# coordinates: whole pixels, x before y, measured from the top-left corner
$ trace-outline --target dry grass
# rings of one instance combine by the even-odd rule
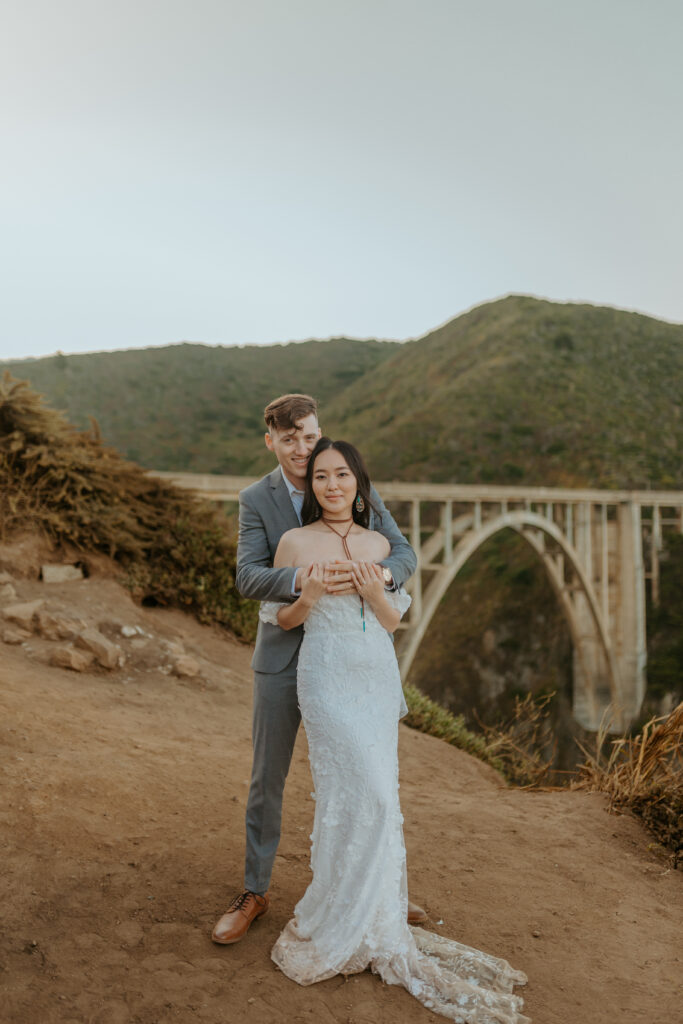
[[[611,741],[609,753],[605,753],[606,733],[603,729],[598,733],[595,755],[582,748],[587,759],[580,769],[579,779],[572,784],[572,788],[603,791],[609,795],[612,808],[630,810],[639,816],[661,845],[671,851],[672,865],[676,866],[683,861],[683,702],[667,716],[652,718],[637,736]]]
[[[130,585],[141,600],[179,606],[195,613],[201,620],[225,623],[238,635],[250,638],[255,626],[254,604],[243,600],[234,588],[235,542],[225,522],[216,509],[187,492],[147,475],[144,470],[102,443],[96,423],[86,432],[76,430],[24,383],[5,373],[0,386],[0,539],[7,539],[17,531],[37,530],[57,545],[67,543],[83,551],[100,551],[117,560],[124,567]]]
[[[482,733],[476,733],[467,728],[463,716],[454,714],[428,697],[413,684],[405,684],[404,691],[409,711],[403,722],[410,727],[434,736],[473,755],[495,768],[513,785],[525,788],[539,787],[547,780],[552,759],[546,760],[540,752],[540,747],[545,741],[547,730],[548,706],[554,694],[536,697],[528,693],[524,699],[516,698],[514,713],[509,720],[493,726],[481,725]]]
[[[545,784],[550,776],[555,748],[548,759],[543,752],[548,746],[551,733],[549,725],[549,705],[556,694],[552,693],[538,696],[528,692],[523,699],[516,695],[514,711],[508,720],[491,726],[479,721],[489,757],[500,763],[507,779],[520,788],[534,788]]]

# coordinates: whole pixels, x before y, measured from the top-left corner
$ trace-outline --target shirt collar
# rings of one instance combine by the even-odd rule
[[[294,494],[303,495],[305,491],[296,487],[288,478],[285,474],[281,466],[280,465],[280,470],[284,481],[290,495]]]

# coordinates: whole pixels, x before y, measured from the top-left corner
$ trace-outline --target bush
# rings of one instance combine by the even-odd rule
[[[650,831],[662,845],[672,851],[671,862],[675,868],[683,859],[683,702],[670,715],[651,719],[635,737],[615,739],[607,756],[602,753],[606,734],[599,733],[595,755],[584,750],[587,760],[580,768],[580,778],[571,788],[603,791],[609,795],[612,808],[629,809],[640,817]]]
[[[27,528],[36,529],[57,544],[68,543],[83,551],[101,551],[116,560],[125,571],[125,577],[139,600],[179,606],[196,614],[200,620],[219,622],[244,639],[254,638],[257,607],[237,594],[234,584],[236,551],[234,538],[222,513],[190,492],[154,478],[103,444],[94,421],[90,431],[77,431],[57,412],[44,405],[41,397],[6,372],[0,387],[0,540]]]

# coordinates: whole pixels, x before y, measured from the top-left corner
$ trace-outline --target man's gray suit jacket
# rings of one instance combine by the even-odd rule
[[[273,569],[273,562],[278,543],[285,532],[300,525],[279,465],[275,470],[239,493],[239,533],[237,559],[236,587],[244,597],[260,600],[292,601],[293,568]],[[255,672],[278,673],[290,663],[297,651],[303,635],[303,627],[286,630],[260,621],[252,663]],[[370,527],[385,536],[391,545],[391,554],[380,563],[389,568],[397,585],[403,584],[414,572],[417,564],[415,553],[373,487],[371,497],[379,516],[371,510]]]

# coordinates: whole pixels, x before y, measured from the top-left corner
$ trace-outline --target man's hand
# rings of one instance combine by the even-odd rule
[[[338,560],[327,564],[324,577],[328,593],[336,594],[359,593],[358,587],[355,581],[355,574],[359,564],[355,562]],[[381,566],[374,563],[366,563],[373,566],[376,571],[376,575],[382,576],[382,585],[384,585]]]
[[[339,560],[329,564],[326,566],[324,578],[328,593],[336,594],[353,593],[357,592],[353,580],[353,562]]]

